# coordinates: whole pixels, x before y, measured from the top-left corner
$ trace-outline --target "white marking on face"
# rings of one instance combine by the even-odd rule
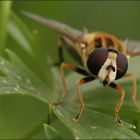
[[[85,43],[81,43],[81,47],[82,49],[87,47]]]
[[[109,52],[108,55],[107,59],[101,68],[98,74],[98,78],[102,81],[104,81],[106,78],[107,77],[109,78],[107,80],[109,81],[107,81],[109,85],[112,81],[114,81],[116,77],[116,62],[117,54],[113,52]],[[113,66],[115,69],[115,71],[111,70],[107,70],[108,65],[109,66]]]

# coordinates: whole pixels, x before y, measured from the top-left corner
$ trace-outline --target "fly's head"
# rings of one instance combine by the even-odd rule
[[[97,48],[92,52],[91,52],[88,58],[87,63],[87,67],[90,72],[90,73],[99,78],[99,79],[103,84],[104,86],[108,85],[113,81],[117,79],[119,79],[124,76],[127,70],[128,65],[128,61],[126,57],[123,53],[119,52],[114,49],[110,48]]]

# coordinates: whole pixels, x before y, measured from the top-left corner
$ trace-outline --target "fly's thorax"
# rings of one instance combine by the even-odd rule
[[[96,33],[89,33],[84,35],[84,39],[85,41],[83,43],[79,44],[79,48],[78,46],[77,49],[81,57],[82,63],[83,61],[83,65],[88,71],[87,66],[87,60],[90,54],[95,48],[94,44],[93,43],[93,38],[95,37]]]
[[[86,50],[89,55],[95,48],[109,48],[110,46],[115,50],[119,52],[123,52],[121,53],[126,54],[126,47],[124,47],[124,44],[123,44],[114,36],[107,33],[99,32],[93,32],[95,33],[91,33],[85,34],[84,39],[87,45]]]

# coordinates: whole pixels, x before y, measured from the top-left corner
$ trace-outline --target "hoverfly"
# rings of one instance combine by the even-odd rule
[[[130,41],[126,44],[119,40],[114,36],[110,34],[106,33],[99,32],[87,33],[74,29],[62,23],[53,20],[47,19],[37,15],[27,12],[23,12],[23,14],[40,24],[50,28],[55,31],[61,34],[62,34],[62,36],[59,42],[59,45],[65,47],[72,56],[81,66],[82,67],[76,67],[69,64],[65,63],[63,58],[62,47],[59,48],[60,63],[61,77],[64,91],[61,98],[60,98],[59,102],[58,102],[54,104],[58,104],[62,102],[66,94],[66,84],[64,76],[64,68],[66,68],[72,71],[76,72],[85,76],[85,77],[79,80],[77,84],[77,93],[80,104],[80,107],[78,112],[74,118],[74,120],[78,121],[80,117],[84,107],[84,103],[82,95],[80,91],[80,86],[96,79],[99,79],[103,86],[109,86],[114,89],[119,93],[120,93],[120,99],[115,109],[115,114],[116,120],[118,125],[122,125],[123,123],[119,116],[119,112],[123,102],[125,96],[125,92],[123,88],[119,85],[113,82],[116,80],[125,77],[131,77],[132,79],[132,100],[136,107],[140,110],[140,109],[136,101],[136,79],[134,74],[132,73],[128,73],[127,71],[128,65],[128,61],[129,57],[131,57],[136,56],[140,54],[140,42]]]

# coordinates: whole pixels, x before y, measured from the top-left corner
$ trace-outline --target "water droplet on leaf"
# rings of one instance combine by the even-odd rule
[[[6,85],[7,81],[6,80],[2,80],[4,84],[5,83]]]

